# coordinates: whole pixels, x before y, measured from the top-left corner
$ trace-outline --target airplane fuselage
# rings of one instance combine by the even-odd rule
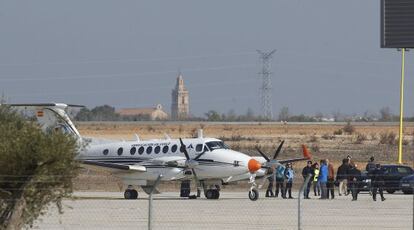
[[[136,185],[141,185],[147,181],[155,181],[159,174],[163,175],[162,180],[166,180],[183,179],[182,169],[169,165],[157,164],[157,160],[164,162],[174,161],[179,166],[184,166],[185,160],[183,153],[180,149],[180,143],[178,139],[159,139],[155,140],[135,141],[126,141],[103,144],[90,144],[81,153],[77,158],[82,161],[87,160],[126,165],[140,164],[146,168],[146,172],[125,172],[119,171],[112,173],[131,184]],[[232,150],[226,146],[221,140],[212,138],[194,138],[190,139],[182,139],[191,158],[195,158],[198,155],[204,152],[202,156],[197,162],[197,175],[200,180],[215,179],[229,180],[229,177],[233,177],[245,175],[244,179],[248,179],[249,173],[247,165],[251,157],[245,154]]]

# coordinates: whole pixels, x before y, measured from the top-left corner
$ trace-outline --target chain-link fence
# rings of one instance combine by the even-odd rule
[[[301,219],[301,229],[413,229],[413,195],[406,195],[398,191],[393,194],[385,194],[385,202],[378,199],[375,203],[368,191],[360,191],[357,201],[352,201],[352,196],[344,194],[340,197],[336,186],[334,199],[321,200],[311,187],[310,198],[301,200],[300,218],[298,218],[298,207],[299,187],[304,183],[298,180],[293,187],[292,199],[283,199],[279,191],[278,197],[265,197],[266,185],[260,191],[260,197],[256,202],[248,199],[248,188],[235,186],[221,189],[219,200],[207,200],[203,194],[197,199],[179,198],[179,191],[153,195],[152,229],[298,229],[299,219]],[[148,214],[149,202],[148,195],[139,190],[139,198],[135,200],[124,200],[122,192],[89,191],[75,192],[75,199],[63,201],[64,214],[58,214],[57,208],[50,206],[46,214],[34,224],[33,229],[148,229]]]

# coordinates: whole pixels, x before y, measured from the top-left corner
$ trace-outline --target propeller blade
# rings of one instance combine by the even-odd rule
[[[201,184],[196,173],[194,168],[192,168],[193,177],[195,181],[197,189],[197,193],[198,195],[196,196],[199,196],[199,192],[200,192],[202,188],[201,189]]]
[[[185,145],[184,144],[181,138],[179,138],[181,144],[180,149],[184,154],[187,160],[190,160],[190,158]]]
[[[206,151],[203,151],[203,152],[199,154],[199,155],[194,158],[194,160],[196,160],[197,161],[200,157],[206,153]]]
[[[263,155],[261,156],[265,158],[268,163],[270,160],[266,155],[267,154],[264,154],[256,145],[256,150],[261,154],[259,155]]]
[[[283,140],[277,149],[273,157],[273,159],[276,159],[280,152],[285,141]]]
[[[266,175],[262,178],[261,183],[259,183],[258,187],[259,189],[263,188],[264,184],[265,184],[267,179],[273,176],[274,178],[274,174],[273,173],[269,174],[268,175],[266,171]]]

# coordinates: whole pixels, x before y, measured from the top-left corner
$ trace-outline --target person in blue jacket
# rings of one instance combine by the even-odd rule
[[[328,168],[326,160],[321,160],[320,163],[321,164],[320,168],[320,172],[318,178],[319,183],[320,181],[321,193],[321,198],[319,199],[327,199],[327,188],[328,172]]]
[[[290,196],[287,198],[292,199],[293,199],[292,194],[292,188],[294,176],[295,175],[294,171],[292,167],[292,163],[288,163],[286,166],[285,172],[285,176],[287,181],[286,182],[286,192]],[[286,196],[286,194],[285,193],[285,198]]]
[[[275,197],[278,197],[279,191],[279,187],[281,191],[281,194],[282,198],[286,199],[284,187],[285,170],[285,166],[281,164],[277,166],[276,171],[276,186]]]

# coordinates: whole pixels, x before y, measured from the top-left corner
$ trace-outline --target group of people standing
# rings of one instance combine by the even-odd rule
[[[310,177],[306,185],[304,192],[304,199],[310,199],[309,195],[312,187],[313,187],[314,196],[320,199],[335,199],[335,186],[338,186],[338,196],[348,195],[351,190],[352,196],[352,201],[356,201],[359,193],[362,180],[361,172],[356,164],[351,161],[351,158],[348,154],[348,157],[342,160],[342,164],[338,167],[336,177],[335,176],[334,166],[330,163],[328,159],[324,159],[318,162],[307,161],[307,165],[302,170],[302,175],[305,180]],[[271,176],[268,177],[269,183],[266,193],[266,197],[278,197],[280,192],[282,199],[292,199],[292,187],[295,173],[292,167],[292,163],[288,163],[285,165],[280,164],[275,168],[269,169]],[[384,180],[384,173],[380,165],[375,163],[374,157],[371,157],[366,167],[367,175],[371,180],[371,183],[369,189],[372,194],[373,200],[376,201],[377,191],[379,193],[383,202],[385,199],[383,194]],[[276,181],[276,186],[275,193],[273,193],[273,189],[274,181]]]
[[[334,174],[334,170],[333,166],[328,159],[320,160],[320,165],[316,162],[308,161],[306,166],[302,169],[302,175],[305,180],[309,176],[310,178],[304,192],[304,199],[310,199],[309,194],[312,185],[313,187],[314,196],[320,196],[320,199],[329,199],[329,195],[333,200],[335,195],[334,193],[335,179]]]
[[[302,169],[302,176],[306,179],[307,175],[311,177],[304,192],[304,199],[310,199],[309,195],[311,186],[313,186],[314,196],[320,196],[320,199],[329,199],[329,195],[333,200],[335,196],[334,188],[336,184],[339,187],[338,192],[339,196],[348,195],[350,190],[352,194],[352,201],[356,201],[361,187],[362,177],[361,172],[356,164],[351,161],[349,154],[347,158],[342,160],[342,164],[338,168],[336,177],[335,179],[333,165],[329,163],[329,159],[321,160],[320,165],[316,162],[312,165],[312,161],[308,161],[306,166]],[[379,192],[383,202],[385,199],[383,194],[384,180],[384,174],[380,164],[374,164],[374,157],[371,157],[366,167],[367,175],[371,182],[369,189],[372,194],[373,200],[376,201],[377,190]]]
[[[278,165],[276,168],[270,169],[270,174],[272,175],[268,177],[269,184],[266,193],[266,197],[277,197],[279,196],[279,192],[280,190],[281,197],[284,199],[293,199],[292,192],[293,178],[294,180],[295,174],[295,173],[292,167],[292,163],[288,163],[285,165],[281,165],[283,164]],[[273,183],[275,179],[276,181],[276,186],[275,193],[273,193]]]

